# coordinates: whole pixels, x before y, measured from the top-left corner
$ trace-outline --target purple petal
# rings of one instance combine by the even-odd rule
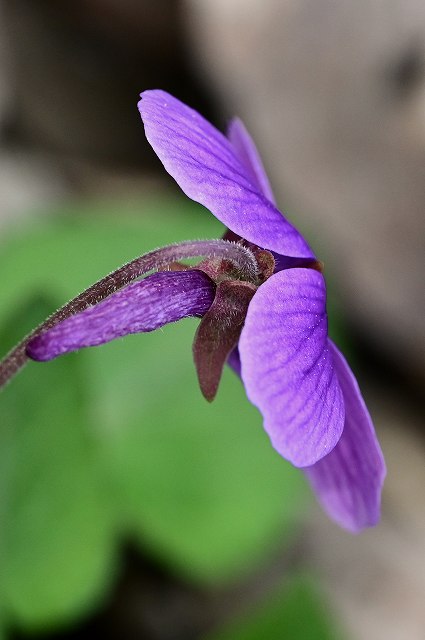
[[[138,105],[144,123],[146,136],[166,169],[177,182],[187,196],[207,207],[218,219],[238,235],[259,246],[286,255],[298,257],[314,257],[311,249],[300,234],[262,193],[250,170],[241,162],[229,140],[196,112],[162,90],[144,91]]]
[[[250,304],[239,344],[243,379],[249,399],[259,408],[264,418],[264,426],[276,450],[296,466],[310,466],[332,450],[340,438],[344,422],[344,402],[327,339],[326,290],[323,276],[315,270],[294,268],[276,273],[261,285]]]
[[[241,363],[240,359],[239,348],[235,347],[229,355],[227,361],[227,363],[236,374],[237,376],[241,377]]]
[[[344,358],[334,344],[329,341],[335,367],[344,398],[346,415],[343,435],[330,454],[305,471],[324,509],[339,525],[353,532],[357,532],[366,527],[373,526],[379,521],[381,491],[386,472],[383,456],[374,431],[373,425],[354,376]]]
[[[209,277],[199,270],[192,269],[185,271],[158,272],[141,281],[131,283],[100,303],[63,321],[51,329],[30,341],[27,347],[27,353],[32,359],[43,361],[48,360],[83,347],[99,345],[131,333],[148,332],[186,317],[204,315],[214,300],[215,286]]]
[[[260,156],[254,142],[243,123],[239,118],[235,118],[230,122],[227,133],[227,136],[232,145],[235,152],[242,164],[243,164],[252,183],[256,185],[259,190],[271,203],[276,204],[274,196]]]

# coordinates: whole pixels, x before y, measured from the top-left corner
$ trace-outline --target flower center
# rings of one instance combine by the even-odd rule
[[[237,264],[226,258],[215,257],[205,259],[195,267],[206,273],[217,285],[225,281],[234,281],[245,282],[258,287],[273,274],[275,266],[275,261],[272,254],[268,251],[255,248],[249,250],[252,254],[254,259],[256,268],[250,273],[243,273]]]

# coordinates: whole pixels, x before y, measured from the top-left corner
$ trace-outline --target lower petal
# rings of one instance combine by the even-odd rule
[[[382,484],[386,473],[384,459],[368,412],[354,376],[342,355],[333,343],[329,341],[335,368],[344,397],[345,407],[345,422],[343,434],[337,445],[328,455],[312,466],[304,470],[318,498],[328,515],[342,527],[353,532],[358,532],[366,527],[374,526],[379,521]]]
[[[294,268],[277,272],[261,285],[251,301],[239,343],[239,349],[242,367],[242,378],[249,398],[260,410],[264,418],[264,426],[276,450],[296,466],[304,467],[312,465],[331,451],[340,438],[344,423],[344,403],[327,337],[326,292],[324,279],[321,273],[311,269]]]
[[[131,333],[148,332],[175,321],[192,316],[200,317],[204,315],[214,300],[215,286],[207,274],[195,269],[184,271],[167,271],[156,273],[141,281],[131,283],[96,305],[68,318],[51,329],[33,338],[27,345],[27,355],[34,360],[45,361],[84,347],[99,345]]]

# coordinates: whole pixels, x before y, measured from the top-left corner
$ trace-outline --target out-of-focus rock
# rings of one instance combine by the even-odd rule
[[[422,0],[395,0],[388,4],[377,0],[341,0],[186,0],[191,37],[203,72],[208,73],[230,115],[234,111],[244,118],[263,152],[280,204],[307,233],[310,241],[327,264],[329,277],[336,280],[345,305],[382,348],[389,350],[404,365],[422,371],[425,360],[425,290],[425,5]]]
[[[0,191],[1,195],[0,210],[0,232],[7,226],[15,226],[34,213],[41,214],[50,212],[53,205],[61,201],[70,194],[69,186],[57,166],[47,159],[37,155],[26,153],[9,151],[0,154]]]
[[[384,493],[382,521],[378,526],[355,537],[337,529],[317,507],[304,552],[304,559],[317,573],[333,607],[352,640],[371,638],[375,640],[422,640],[425,636],[425,612],[423,604],[425,599],[425,498],[423,489],[425,485],[425,447],[418,435],[422,426],[421,422],[401,405],[398,398],[391,400],[374,392],[372,398],[376,422],[381,438],[388,469]]]

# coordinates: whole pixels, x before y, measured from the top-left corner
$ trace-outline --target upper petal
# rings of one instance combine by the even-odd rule
[[[253,140],[242,121],[238,118],[233,118],[229,125],[227,132],[227,136],[232,145],[237,156],[246,169],[250,179],[272,204],[276,204],[269,180],[264,168],[261,158]]]
[[[236,154],[248,172],[249,176],[252,181],[271,203],[276,204],[275,198],[267,175],[264,168],[260,155],[253,140],[242,121],[238,118],[233,118],[230,123],[227,132],[227,136],[233,147]],[[298,267],[304,267],[306,258],[289,257],[275,252],[272,253],[275,259],[275,271],[279,271],[283,269]],[[227,231],[226,239],[232,239],[237,241],[238,236]]]
[[[229,140],[195,111],[165,92],[158,90],[144,91],[138,105],[144,123],[146,136],[166,169],[177,182],[187,196],[207,207],[217,218],[238,235],[259,246],[285,255],[299,257],[313,257],[312,251],[301,235],[263,194],[249,169],[239,158]]]
[[[372,423],[355,378],[344,358],[334,344],[330,342],[330,347],[345,403],[345,424],[342,437],[330,454],[305,471],[322,505],[329,515],[341,526],[353,532],[357,532],[366,527],[373,526],[379,521],[381,492],[386,470],[382,453]]]
[[[141,281],[131,283],[96,305],[68,318],[51,329],[37,336],[28,343],[27,353],[32,359],[45,361],[83,347],[99,345],[131,333],[151,331],[166,324],[187,317],[204,315],[214,300],[215,286],[209,277],[201,271],[193,269],[185,271],[158,272]]]
[[[264,418],[264,426],[278,452],[297,466],[310,466],[332,450],[340,438],[344,422],[344,402],[327,339],[326,291],[323,275],[315,270],[294,268],[276,273],[261,285],[250,304],[239,344],[243,380],[249,398],[260,410]]]

